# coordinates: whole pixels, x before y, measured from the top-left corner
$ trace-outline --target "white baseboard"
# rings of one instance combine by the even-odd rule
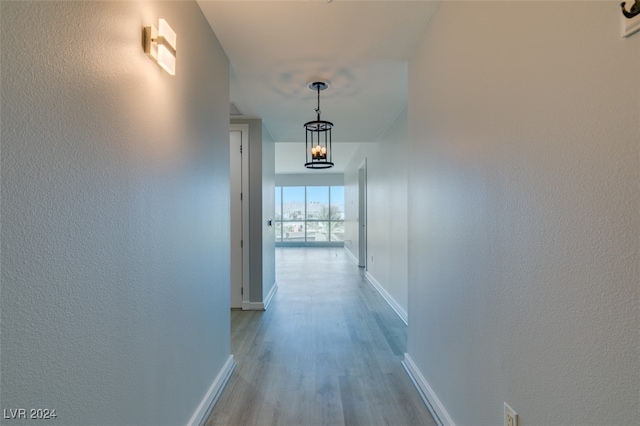
[[[232,354],[231,354],[213,382],[211,386],[189,421],[187,426],[203,425],[206,421],[221,394],[236,366],[236,363]]]
[[[265,311],[268,307],[270,303],[278,288],[278,286],[277,282],[274,282],[274,283],[271,288],[271,289],[268,294],[264,301],[264,309]]]
[[[408,353],[405,353],[402,363],[409,376],[414,384],[435,420],[441,426],[455,426],[453,421],[442,404],[437,397],[433,390],[419,370]]]
[[[265,304],[262,302],[255,302],[243,301],[242,304],[242,310],[257,310],[264,311],[265,309]]]
[[[366,270],[365,275],[366,279],[371,283],[387,302],[405,324],[408,325],[408,317],[407,313],[395,300],[377,280]]]
[[[359,261],[347,247],[345,245],[344,249],[350,259],[357,265],[358,265]]]
[[[276,281],[272,287],[270,291],[266,298],[263,302],[258,302],[242,301],[242,310],[254,310],[265,311],[272,299],[278,287]]]

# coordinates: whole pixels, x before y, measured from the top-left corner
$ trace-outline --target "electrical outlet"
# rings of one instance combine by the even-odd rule
[[[504,425],[507,426],[518,426],[518,415],[505,401],[504,406]]]

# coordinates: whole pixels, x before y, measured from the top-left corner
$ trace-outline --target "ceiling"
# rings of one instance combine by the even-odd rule
[[[304,123],[315,119],[317,93],[308,88],[308,83],[315,81],[329,81],[331,87],[321,92],[322,119],[333,122],[333,159],[336,166],[329,172],[341,172],[361,143],[375,142],[407,104],[407,62],[439,2],[435,1],[290,0],[286,1],[198,0],[199,5],[231,62],[231,100],[241,114],[233,117],[260,118],[276,143],[276,173],[298,173],[309,172],[304,167]]]

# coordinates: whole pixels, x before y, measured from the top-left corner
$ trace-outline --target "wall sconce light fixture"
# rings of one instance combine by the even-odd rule
[[[175,75],[176,61],[176,34],[164,19],[159,19],[159,24],[157,29],[153,26],[144,26],[144,38],[143,42],[144,48],[144,52],[148,54],[150,58],[171,75]]]

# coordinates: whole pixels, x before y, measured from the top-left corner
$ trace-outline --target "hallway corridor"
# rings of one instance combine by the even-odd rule
[[[232,350],[238,365],[210,416],[206,426],[225,425],[241,426],[250,425],[436,425],[401,364],[403,354],[406,350],[406,327],[384,300],[364,278],[362,272],[349,258],[343,248],[277,248],[276,253],[276,273],[279,288],[266,312],[232,310]]]

